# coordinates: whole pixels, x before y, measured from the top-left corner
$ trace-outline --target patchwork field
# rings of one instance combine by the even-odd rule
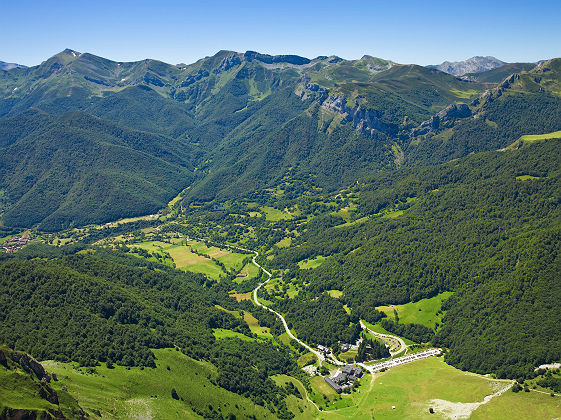
[[[175,245],[165,249],[170,255],[174,261],[177,268],[183,269],[190,271],[204,274],[214,279],[218,279],[221,274],[224,274],[223,270],[210,259],[204,257],[196,254],[191,251],[190,247],[182,245]]]
[[[144,249],[152,253],[157,253],[164,257],[169,256],[177,268],[198,273],[202,273],[215,280],[227,273],[214,260],[218,261],[223,264],[226,270],[238,271],[243,268],[244,261],[248,258],[247,254],[238,253],[212,246],[207,247],[205,243],[197,241],[187,241],[178,239],[171,243],[159,241],[148,241],[134,244],[133,246]],[[251,265],[256,268],[247,267],[247,272],[251,275],[247,277],[256,276],[259,272],[256,266]]]

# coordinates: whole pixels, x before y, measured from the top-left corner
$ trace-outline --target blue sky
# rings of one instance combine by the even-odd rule
[[[3,2],[0,17],[2,36],[0,40],[0,60],[28,65],[35,65],[66,48],[88,52],[118,61],[132,61],[150,57],[170,63],[190,63],[223,49],[239,51],[253,50],[271,54],[296,54],[312,58],[319,55],[336,55],[349,59],[359,58],[365,54],[386,58],[401,63],[433,64],[448,60],[461,60],[477,55],[492,55],[506,61],[530,61],[561,56],[561,1],[453,1],[397,1],[304,1],[285,0],[277,2],[259,1],[181,1],[161,0],[93,1],[21,0]]]

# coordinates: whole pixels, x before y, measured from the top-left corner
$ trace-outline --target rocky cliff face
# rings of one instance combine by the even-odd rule
[[[351,123],[357,132],[368,137],[375,138],[376,131],[392,134],[397,133],[397,127],[383,122],[376,111],[362,106],[355,101],[354,106],[350,107],[345,97],[337,95],[330,95],[328,90],[316,84],[304,82],[303,89],[298,89],[296,93],[300,95],[303,100],[307,99],[314,94],[317,101],[320,105],[322,109],[336,114],[341,117],[341,123]]]
[[[373,110],[361,107],[356,101],[352,108],[347,103],[346,98],[335,95],[332,96],[328,96],[321,104],[322,108],[339,114],[342,118],[342,122],[347,123],[351,123],[354,128],[360,133],[369,137],[375,137],[375,132],[380,131],[386,133],[395,132],[395,127],[384,123],[381,121],[377,112]]]
[[[56,381],[56,375],[52,375],[47,372],[42,365],[28,354],[11,350],[3,347],[0,351],[0,361],[1,369],[6,369],[13,372],[12,374],[21,375],[28,378],[31,387],[35,387],[35,390],[40,398],[59,407],[43,410],[21,408],[13,408],[8,406],[4,406],[0,411],[0,420],[17,419],[64,419],[66,418],[59,406],[59,397],[57,393],[49,384],[52,379]],[[75,418],[82,419],[86,419],[88,415],[78,405],[78,409],[75,413]],[[4,400],[4,405],[8,405]]]
[[[491,102],[501,96],[505,90],[510,88],[516,81],[520,79],[520,74],[513,74],[508,77],[499,85],[496,88],[485,91],[481,96],[473,101],[472,105],[478,105],[483,102]]]
[[[472,113],[468,105],[464,104],[454,104],[447,107],[434,116],[430,119],[422,123],[417,127],[412,130],[411,135],[413,137],[446,128],[452,125],[452,123],[458,119],[469,117]]]

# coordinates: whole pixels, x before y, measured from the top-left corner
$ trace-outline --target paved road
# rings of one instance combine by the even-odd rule
[[[373,335],[378,337],[381,338],[388,338],[393,339],[399,342],[400,346],[398,350],[394,352],[390,351],[391,356],[394,356],[401,353],[402,352],[408,347],[405,343],[404,340],[399,337],[393,335],[385,334],[378,333],[368,328],[362,320],[360,320],[360,324],[363,329],[367,331]]]
[[[320,365],[326,360],[326,356],[317,350],[314,349],[296,337],[290,330],[284,317],[279,313],[259,302],[258,297],[258,293],[259,289],[269,282],[272,278],[272,274],[258,263],[256,259],[260,254],[256,251],[250,250],[245,248],[224,244],[222,246],[247,252],[253,253],[252,263],[267,275],[267,280],[261,283],[254,289],[252,294],[255,304],[275,314],[281,321],[288,336],[293,339],[316,356]],[[405,356],[375,365],[367,365],[363,363],[354,363],[371,373],[376,372],[384,368],[388,368],[412,361],[439,354],[443,350],[439,349],[431,349],[414,355]],[[381,338],[389,338],[397,340],[400,344],[400,349],[396,352],[390,354],[393,356],[400,353],[408,347],[403,340],[399,337],[387,334],[381,334],[373,331],[366,326],[362,320],[360,322],[362,328],[366,330],[372,334]],[[327,356],[327,362],[335,365],[342,366],[348,364],[337,359],[332,353]],[[194,238],[198,240],[203,239]]]
[[[286,321],[282,315],[270,308],[264,305],[258,301],[258,296],[257,296],[259,289],[271,280],[272,274],[269,272],[258,263],[257,264],[256,259],[259,255],[257,251],[253,251],[255,255],[252,259],[252,263],[262,270],[268,277],[266,281],[261,283],[254,289],[253,294],[253,299],[256,305],[266,309],[275,314],[281,321],[283,325],[288,336],[296,341],[305,348],[314,354],[317,358],[319,362],[320,366],[325,359],[324,355],[318,351],[314,349],[293,335],[288,326]],[[246,250],[241,248],[236,248],[239,249]]]

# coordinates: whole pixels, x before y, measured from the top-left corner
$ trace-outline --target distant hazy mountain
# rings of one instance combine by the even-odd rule
[[[0,70],[10,70],[14,68],[26,68],[26,66],[14,63],[9,63],[1,61],[0,62]]]
[[[430,65],[426,67],[434,68],[447,73],[458,76],[470,73],[476,73],[496,69],[506,64],[508,64],[494,57],[490,56],[483,57],[481,56],[476,56],[466,60],[457,62],[452,62],[446,61],[439,65]]]

